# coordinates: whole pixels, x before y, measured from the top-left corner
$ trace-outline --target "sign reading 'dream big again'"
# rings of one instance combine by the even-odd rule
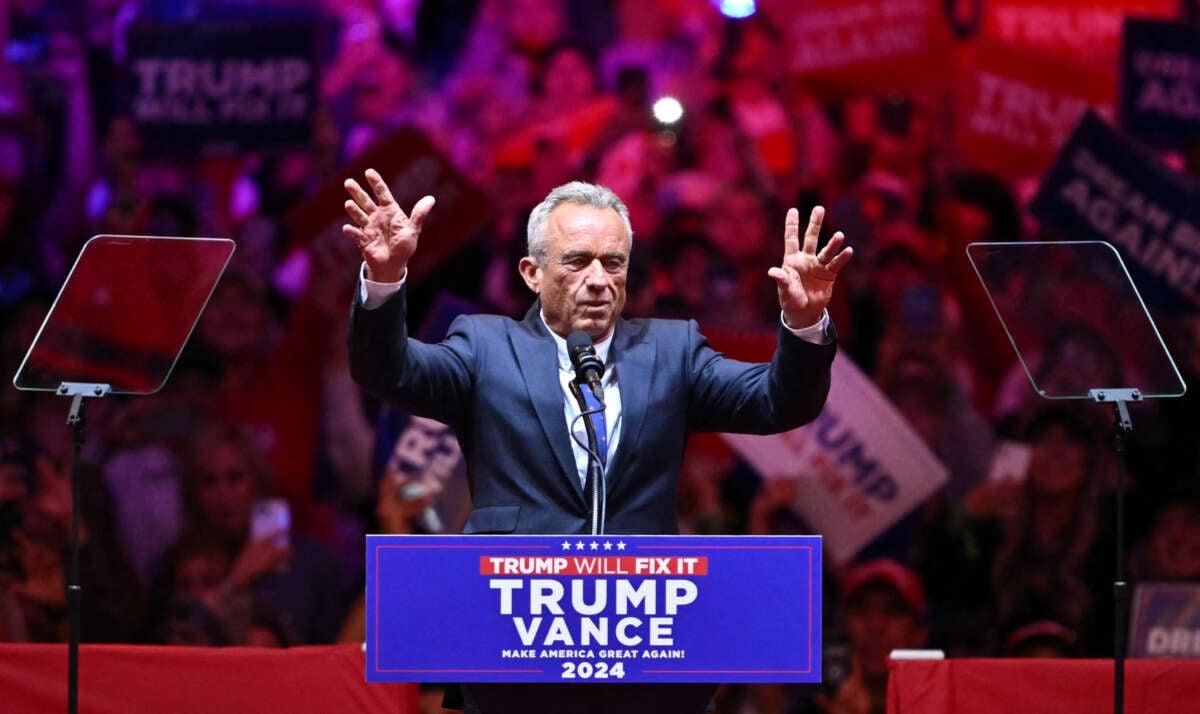
[[[548,682],[819,682],[821,672],[821,538],[814,536],[735,537],[642,536],[379,536],[367,537],[367,610],[366,677],[368,681]]]

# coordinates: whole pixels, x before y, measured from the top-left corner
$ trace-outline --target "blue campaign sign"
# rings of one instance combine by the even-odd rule
[[[1121,252],[1143,297],[1154,307],[1173,312],[1192,312],[1200,305],[1200,190],[1193,178],[1167,168],[1152,152],[1113,129],[1094,112],[1085,114],[1047,173],[1029,209],[1035,217],[1056,229],[1056,235],[1065,240],[1096,240],[1111,243]]]
[[[209,22],[166,24],[143,23],[132,26],[128,39],[129,58],[121,81],[120,102],[128,108],[143,138],[156,148],[195,151],[198,143],[229,143],[246,148],[303,145],[309,141],[311,119],[317,99],[317,26],[314,22],[271,21],[263,22]]]
[[[1161,657],[1166,658],[1200,657],[1200,585],[1193,583],[1140,583],[1136,586],[1132,608],[1132,626],[1130,630],[1129,656],[1135,658]]]
[[[821,671],[821,539],[817,536],[724,537],[657,536],[371,536],[367,537],[367,681],[688,683],[711,682],[819,682]]]
[[[1126,18],[1124,26],[1121,65],[1120,124],[1125,131],[1157,147],[1190,150],[1196,146],[1200,135],[1200,29],[1185,23],[1141,18]]]

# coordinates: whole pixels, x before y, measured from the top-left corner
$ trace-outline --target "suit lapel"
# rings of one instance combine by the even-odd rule
[[[647,323],[618,320],[613,343],[614,355],[620,392],[622,426],[616,453],[606,472],[608,491],[612,491],[613,484],[619,481],[623,473],[632,463],[633,455],[638,454],[639,441],[643,428],[656,358],[655,342],[646,338]]]
[[[539,315],[540,303],[535,302],[517,329],[511,332],[510,337],[529,398],[535,409],[539,422],[559,465],[563,483],[573,491],[580,505],[584,504],[583,488],[580,483],[564,415],[563,395],[558,373],[558,357],[555,345]]]

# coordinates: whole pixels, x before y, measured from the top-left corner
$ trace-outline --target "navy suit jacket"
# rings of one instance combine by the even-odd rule
[[[365,310],[356,294],[349,326],[350,368],[355,379],[363,388],[420,416],[439,420],[455,429],[466,460],[473,506],[464,533],[579,534],[588,532],[589,503],[579,479],[566,422],[555,342],[541,319],[537,302],[521,321],[484,314],[456,318],[443,342],[429,345],[408,337],[405,294],[402,290],[376,309]],[[817,417],[828,394],[835,343],[815,346],[780,328],[779,345],[771,363],[755,364],[726,358],[710,347],[694,321],[619,319],[611,346],[621,397],[623,421],[619,444],[606,469],[608,534],[677,534],[676,490],[689,431],[772,433],[790,430]]]

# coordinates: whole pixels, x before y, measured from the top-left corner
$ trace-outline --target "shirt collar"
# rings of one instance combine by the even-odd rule
[[[539,317],[549,333],[555,341],[560,371],[574,372],[568,353],[566,340],[548,327],[543,314],[539,313]],[[606,367],[611,367],[608,357],[613,337],[615,333],[615,329],[608,337],[594,344],[597,356]]]

